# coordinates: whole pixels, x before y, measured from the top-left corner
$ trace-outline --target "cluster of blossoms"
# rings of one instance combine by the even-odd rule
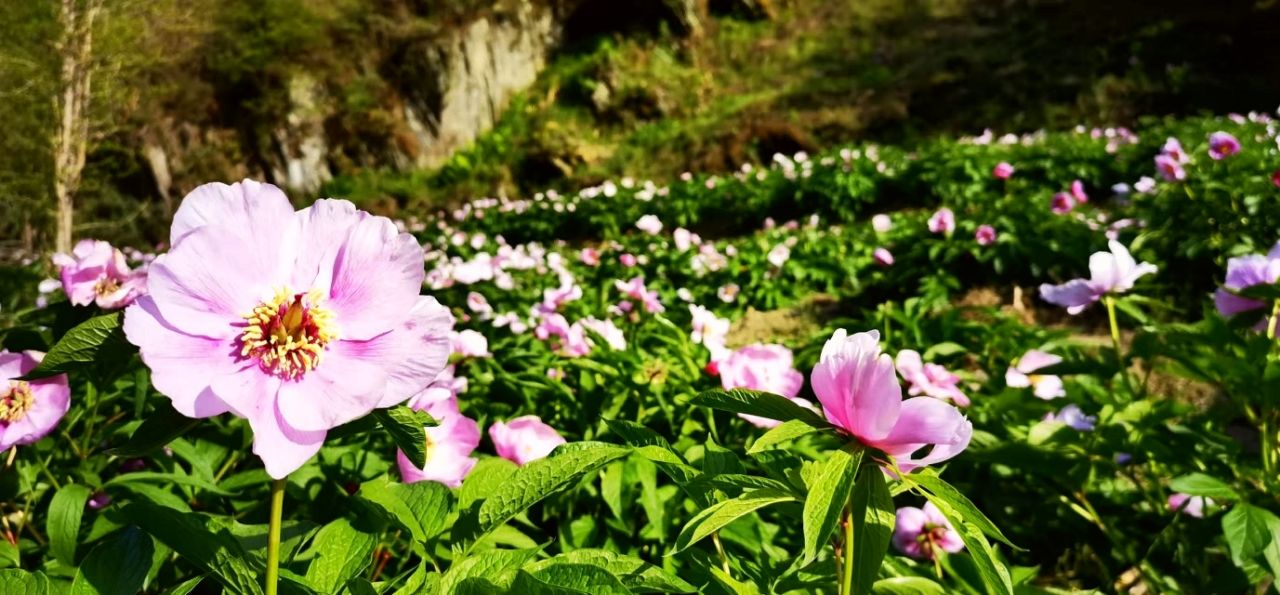
[[[126,307],[146,292],[147,278],[147,268],[145,264],[136,269],[130,269],[124,253],[107,242],[98,240],[82,240],[75,245],[71,254],[54,254],[53,263],[58,266],[61,285],[72,305],[83,306],[94,304],[105,310],[114,310]]]

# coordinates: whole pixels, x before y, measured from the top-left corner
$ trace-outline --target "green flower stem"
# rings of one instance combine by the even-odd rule
[[[853,581],[854,541],[853,496],[855,492],[851,491],[844,531],[842,584],[840,593],[844,595],[853,595]]]
[[[286,482],[285,478],[272,481],[270,495],[270,519],[267,549],[267,562],[265,591],[266,595],[276,595],[278,587],[279,563],[283,501]]]
[[[1276,299],[1274,303],[1271,315],[1268,323],[1266,335],[1268,339],[1274,340],[1277,335],[1277,319],[1280,318],[1280,299]]]

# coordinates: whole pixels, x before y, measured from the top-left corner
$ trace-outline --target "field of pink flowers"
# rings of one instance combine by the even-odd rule
[[[855,593],[1266,592],[1280,574],[1280,125],[1267,114],[1146,122],[1140,127],[939,140],[912,148],[865,145],[787,156],[728,175],[687,174],[667,182],[626,179],[520,199],[478,199],[449,210],[393,221],[336,198],[297,207],[276,187],[250,180],[197,187],[181,202],[165,244],[149,252],[85,238],[69,253],[0,269],[0,507],[0,593]]]

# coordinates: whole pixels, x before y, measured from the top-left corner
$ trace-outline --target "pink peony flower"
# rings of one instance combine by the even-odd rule
[[[1208,151],[1211,158],[1215,160],[1220,160],[1239,153],[1241,149],[1241,144],[1234,136],[1226,132],[1221,131],[1212,133],[1209,137],[1209,146]]]
[[[579,254],[579,259],[582,263],[592,267],[600,265],[600,255],[597,249],[587,247],[581,250]]]
[[[1073,199],[1080,204],[1088,203],[1088,197],[1081,180],[1074,180],[1070,187],[1070,193]]]
[[[1168,137],[1161,150],[1161,154],[1167,156],[1176,163],[1183,164],[1188,162],[1189,158],[1178,139],[1173,137]]]
[[[994,243],[997,238],[997,231],[990,225],[983,224],[976,229],[975,236],[975,240],[979,245],[986,246]]]
[[[1176,513],[1184,513],[1195,518],[1204,518],[1206,509],[1214,506],[1216,502],[1210,498],[1206,497],[1197,497],[1182,493],[1174,493],[1168,497],[1167,502],[1169,509]]]
[[[637,276],[628,281],[615,280],[614,284],[616,289],[630,299],[642,303],[647,313],[658,313],[662,312],[666,309],[659,300],[657,291],[651,291],[646,288],[643,276]]]
[[[184,416],[201,418],[231,412],[248,420],[254,434],[253,448],[273,478],[282,478],[301,466],[319,450],[329,429],[367,415],[373,409],[398,405],[430,385],[446,365],[452,316],[433,298],[418,295],[424,277],[421,248],[411,235],[398,233],[390,220],[359,211],[348,201],[322,200],[297,213],[277,187],[247,180],[233,185],[207,184],[185,197],[171,228],[171,251],[155,259],[148,278],[148,295],[138,299],[126,312],[123,330],[152,371],[152,382]]]
[[[776,268],[780,268],[790,259],[790,248],[784,244],[779,244],[770,250],[766,256],[767,261]]]
[[[637,257],[634,255],[629,253],[625,253],[619,256],[619,262],[624,266],[629,268],[637,265],[638,261]]]
[[[1044,400],[1050,400],[1065,396],[1065,391],[1061,377],[1054,375],[1046,375],[1034,374],[1037,370],[1058,364],[1062,361],[1062,357],[1037,350],[1030,350],[1021,357],[1014,366],[1009,367],[1006,372],[1006,385],[1015,388],[1021,388],[1032,387],[1034,396]]]
[[[1146,176],[1142,176],[1133,186],[1135,191],[1142,194],[1150,193],[1156,187],[1156,182],[1153,178]]]
[[[681,252],[688,251],[691,247],[700,243],[702,238],[682,227],[673,231],[673,238],[676,249]]]
[[[731,303],[736,300],[736,298],[740,292],[740,287],[735,283],[730,283],[717,288],[717,297],[722,301],[726,303]]]
[[[885,267],[891,266],[895,263],[894,258],[891,252],[885,248],[882,247],[878,247],[873,250],[873,260],[879,265]]]
[[[879,233],[886,233],[892,229],[893,225],[892,220],[888,214],[877,214],[871,218],[873,230]]]
[[[1166,181],[1183,181],[1186,177],[1186,172],[1182,164],[1174,158],[1166,154],[1160,154],[1155,159],[1155,163],[1157,170]]]
[[[425,427],[427,456],[425,465],[420,468],[415,466],[402,451],[397,451],[397,465],[404,482],[409,483],[426,480],[439,482],[450,487],[458,487],[479,460],[469,455],[478,447],[481,436],[479,427],[475,421],[460,414],[456,395],[465,390],[466,378],[455,378],[453,366],[448,366],[433,384],[410,400],[409,405],[416,410],[425,411],[437,421],[438,425]]]
[[[950,523],[930,501],[923,508],[903,507],[897,510],[892,541],[897,550],[910,557],[924,560],[933,560],[938,549],[952,554],[961,551],[964,547],[963,541]]]
[[[468,309],[482,319],[486,319],[492,316],[493,310],[487,300],[483,295],[476,292],[469,292],[466,299]]]
[[[59,253],[53,256],[53,263],[58,266],[63,289],[74,306],[86,306],[95,302],[99,308],[111,310],[126,307],[146,291],[146,269],[132,270],[128,267],[124,254],[107,242],[95,240],[81,240],[74,247],[71,255]]]
[[[649,214],[641,217],[635,224],[636,228],[645,233],[651,235],[655,235],[661,232],[663,225],[659,218],[655,215]]]
[[[1010,164],[1006,162],[1000,162],[992,169],[992,174],[996,179],[1006,180],[1010,178],[1016,169]]]
[[[474,330],[450,331],[450,341],[453,354],[466,358],[490,357],[494,354],[489,352],[487,338],[482,334]]]
[[[882,451],[895,459],[901,472],[909,472],[916,468],[945,461],[957,455],[967,447],[972,435],[972,424],[953,406],[941,400],[929,397],[915,397],[904,401],[891,357],[880,352],[878,331],[870,331],[850,336],[841,328],[825,343],[819,362],[810,374],[810,382],[828,421],[847,432],[859,442]],[[924,457],[912,458],[913,454],[929,445],[934,445]]]
[[[959,388],[960,378],[939,365],[931,363],[923,363],[920,354],[913,350],[904,350],[899,352],[895,362],[898,372],[910,385],[909,394],[914,396],[921,394],[954,403],[959,406],[969,406],[970,400]]]
[[[953,212],[948,208],[944,207],[935,212],[928,220],[928,227],[929,231],[935,234],[949,234],[953,232],[955,228],[955,217]]]
[[[0,350],[0,377],[5,378],[0,383],[0,452],[7,451],[11,446],[32,444],[50,433],[69,409],[70,392],[66,375],[62,374],[37,380],[26,381],[14,379],[28,373],[36,367],[44,357],[44,353],[35,351],[13,352]]]
[[[1223,317],[1230,317],[1240,313],[1267,307],[1264,302],[1235,295],[1232,291],[1237,291],[1257,285],[1280,283],[1280,241],[1265,256],[1256,254],[1228,259],[1226,276],[1223,286],[1215,292],[1214,298],[1215,306]],[[1265,318],[1255,327],[1260,330],[1265,328],[1268,322]]]
[[[1068,192],[1059,192],[1054,195],[1051,202],[1051,211],[1057,215],[1065,214],[1073,210],[1075,206],[1075,200]]]
[[[1277,170],[1271,174],[1271,180],[1274,186],[1280,189],[1280,170]]]
[[[626,349],[626,340],[622,330],[617,327],[611,320],[601,320],[591,317],[587,317],[574,324],[593,332],[601,336],[612,350],[621,351]]]
[[[1116,294],[1123,293],[1132,288],[1137,279],[1145,275],[1157,272],[1157,267],[1147,262],[1137,263],[1123,245],[1115,241],[1109,241],[1110,252],[1099,251],[1091,255],[1089,264],[1091,279],[1075,279],[1059,285],[1041,284],[1040,289],[1041,297],[1047,302],[1066,307],[1069,314],[1077,314],[1106,294]]]
[[[498,455],[521,465],[546,457],[559,445],[567,442],[555,429],[544,423],[537,415],[529,415],[510,420],[508,423],[495,422],[490,426],[488,433],[494,444]]]
[[[804,375],[793,368],[793,356],[791,351],[782,345],[757,343],[740,348],[716,363],[723,388],[728,389],[740,388],[767,392],[779,395],[795,401],[802,401],[795,398],[803,386]],[[780,425],[778,421],[745,414],[738,416],[759,427],[768,428]]]

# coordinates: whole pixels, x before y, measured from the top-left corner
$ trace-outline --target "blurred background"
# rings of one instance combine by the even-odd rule
[[[990,0],[1,0],[0,31],[0,258],[68,247],[71,238],[94,237],[146,248],[163,240],[173,208],[198,183],[256,178],[285,187],[298,205],[323,196],[346,197],[380,214],[405,216],[478,196],[524,196],[549,188],[567,189],[622,176],[666,180],[688,171],[711,173],[767,161],[773,156],[857,139],[910,144],[940,134],[1062,129],[1082,125],[1136,125],[1141,117],[1274,109],[1280,94],[1280,3],[1273,1]]]

